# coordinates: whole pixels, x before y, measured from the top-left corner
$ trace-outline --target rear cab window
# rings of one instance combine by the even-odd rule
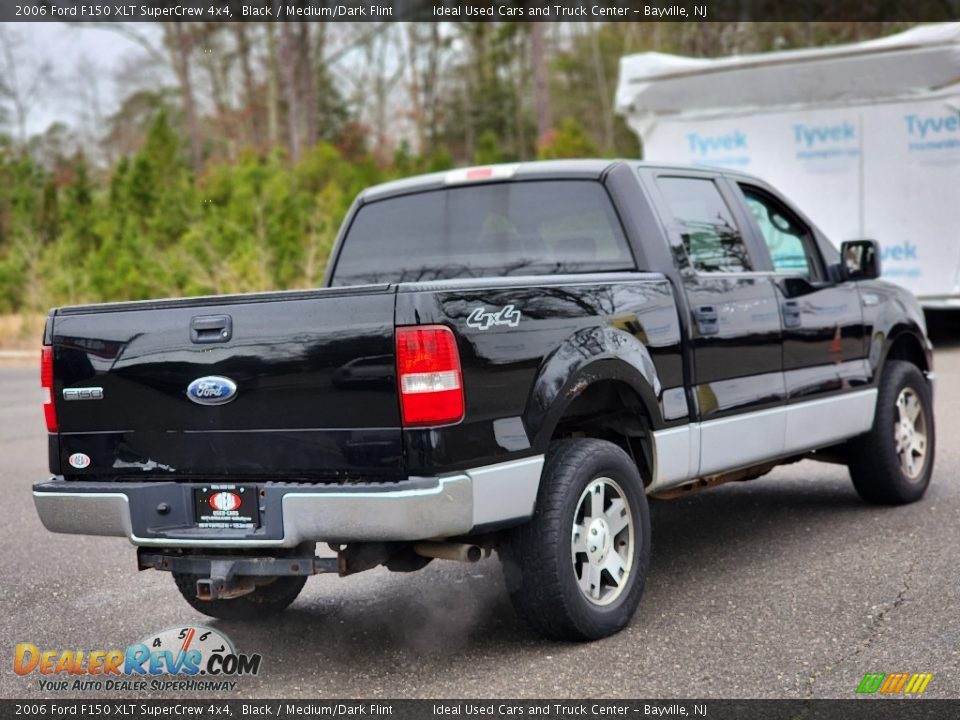
[[[346,233],[331,279],[333,286],[462,278],[618,271],[636,269],[623,229],[607,192],[600,182],[589,180],[531,180],[451,187],[377,200],[361,206]]]

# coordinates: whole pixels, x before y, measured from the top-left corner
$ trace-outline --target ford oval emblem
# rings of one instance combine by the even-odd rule
[[[231,401],[237,395],[237,386],[231,379],[220,376],[205,376],[192,381],[187,388],[187,397],[194,402],[203,405],[220,405]]]

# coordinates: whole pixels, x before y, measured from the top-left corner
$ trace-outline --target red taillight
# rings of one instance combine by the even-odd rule
[[[49,346],[43,346],[41,353],[41,385],[43,389],[43,395],[44,401],[43,405],[44,415],[48,432],[57,432],[58,427],[55,407],[53,401],[53,348]]]
[[[464,417],[464,400],[459,356],[453,331],[444,326],[418,326],[396,328],[396,342],[398,377],[403,425],[408,426],[432,426],[459,422]]]

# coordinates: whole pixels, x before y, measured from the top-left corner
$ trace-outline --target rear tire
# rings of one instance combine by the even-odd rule
[[[853,485],[863,500],[879,504],[904,504],[917,501],[923,496],[929,484],[934,463],[935,441],[934,421],[930,388],[920,370],[913,364],[901,361],[888,361],[881,378],[873,427],[869,432],[851,441],[848,446],[848,466]]]
[[[513,531],[499,549],[511,601],[518,614],[539,633],[550,638],[570,640],[592,640],[612,635],[627,626],[642,596],[650,555],[649,513],[643,484],[634,461],[620,448],[611,442],[594,439],[562,440],[552,445],[542,474],[535,513],[529,522]]]
[[[189,605],[199,612],[212,617],[227,620],[252,620],[270,617],[283,611],[295,600],[306,582],[306,576],[281,576],[275,577],[265,584],[257,586],[253,592],[236,598],[223,600],[199,600],[196,595],[196,583],[202,576],[182,573],[172,573],[177,587]]]

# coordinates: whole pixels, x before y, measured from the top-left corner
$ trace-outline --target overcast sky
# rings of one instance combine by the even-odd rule
[[[31,134],[45,130],[52,121],[61,120],[75,127],[79,122],[82,105],[82,89],[77,85],[85,80],[77,75],[83,58],[97,70],[97,78],[85,78],[89,82],[96,81],[103,113],[108,114],[115,109],[119,96],[116,73],[143,54],[136,44],[119,33],[97,28],[95,24],[76,25],[48,22],[44,23],[0,23],[2,33],[20,40],[17,52],[20,66],[28,73],[46,61],[51,64],[54,76],[53,83],[47,85],[32,107],[27,128]],[[153,28],[142,22],[136,27],[139,32],[151,33]]]
[[[18,84],[30,85],[44,62],[51,66],[52,78],[30,102],[26,126],[26,137],[44,132],[55,120],[65,123],[84,146],[91,147],[102,137],[106,119],[116,111],[121,101],[136,90],[176,85],[168,63],[157,61],[138,43],[121,32],[96,23],[72,24],[50,22],[46,23],[0,23],[0,48],[13,47]],[[163,55],[162,28],[153,23],[123,23],[124,31],[137,33]],[[352,74],[345,90],[349,97],[363,96],[372,80],[365,71]],[[413,131],[403,113],[390,112],[391,134],[395,137],[405,137]],[[390,45],[384,60],[387,66],[377,69],[388,77],[395,77],[396,47]],[[394,82],[389,89],[388,103],[403,103],[404,83]],[[17,136],[18,129],[11,102],[5,102],[6,110],[11,110],[8,126],[2,130]],[[329,41],[333,50],[339,49],[335,42],[345,42],[347,47],[357,39],[349,33]],[[204,79],[199,77],[195,89],[203,111],[205,96]],[[353,63],[354,49],[339,57],[340,69]],[[0,53],[0,81],[10,65],[6,56]]]

